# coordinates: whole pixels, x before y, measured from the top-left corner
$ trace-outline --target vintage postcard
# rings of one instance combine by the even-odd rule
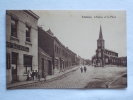
[[[6,73],[7,89],[17,89],[54,88],[84,88],[88,89],[95,88],[127,88],[127,66],[126,27],[126,11],[116,10],[7,10],[6,13]]]

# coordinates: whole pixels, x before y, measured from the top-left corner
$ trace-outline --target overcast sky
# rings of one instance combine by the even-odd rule
[[[119,56],[126,56],[126,13],[123,11],[42,11],[44,10],[41,11],[37,10],[39,11],[34,11],[40,18],[38,23],[39,27],[40,25],[42,26],[44,30],[48,30],[50,28],[51,30],[58,39],[66,46],[74,52],[82,57],[86,59],[91,59],[92,57],[95,53],[97,46],[97,40],[99,36],[100,24],[102,28],[103,37],[105,41],[105,48],[117,52]]]

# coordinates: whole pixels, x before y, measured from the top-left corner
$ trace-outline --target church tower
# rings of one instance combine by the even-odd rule
[[[104,49],[104,39],[103,38],[101,24],[100,26],[99,39],[97,41],[97,49]]]
[[[101,24],[100,26],[99,37],[97,41],[97,48],[96,53],[97,61],[96,59],[97,67],[103,67],[104,65],[104,39],[103,38]]]

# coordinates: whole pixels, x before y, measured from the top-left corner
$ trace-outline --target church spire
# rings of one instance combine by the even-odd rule
[[[103,40],[102,29],[100,24],[100,30],[99,35],[99,39]]]

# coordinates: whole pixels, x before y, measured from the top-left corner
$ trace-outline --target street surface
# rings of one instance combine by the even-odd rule
[[[12,88],[14,89],[17,88],[21,89],[38,88],[115,88],[125,88],[126,86],[126,79],[128,78],[124,77],[124,79],[121,79],[121,76],[125,73],[126,73],[126,67],[119,67],[111,66],[113,67],[108,66],[104,67],[100,67],[86,66],[87,68],[86,74],[85,72],[81,73],[80,66],[76,71],[72,71],[55,79],[51,81],[43,81],[35,83],[25,85],[17,87]],[[120,79],[122,80],[118,82],[114,82],[117,80],[121,80]],[[114,85],[116,86],[113,86]]]

